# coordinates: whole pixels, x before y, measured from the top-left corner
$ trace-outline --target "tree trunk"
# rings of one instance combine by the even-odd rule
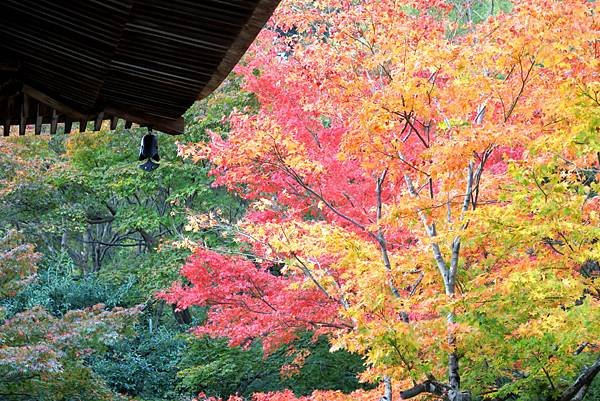
[[[391,378],[388,376],[384,376],[383,380],[384,384],[384,394],[380,399],[380,401],[392,401],[392,389]]]
[[[179,310],[180,311],[177,310],[175,305],[173,303],[172,307],[172,311],[173,309],[174,316],[178,324],[182,325],[186,324],[190,324],[192,321],[192,317],[190,312],[189,309]]]
[[[460,383],[459,366],[458,357],[455,351],[449,354],[449,379],[450,389],[448,392],[448,401],[470,401],[471,397],[469,392],[464,392],[460,390]],[[453,338],[450,339],[454,340]]]
[[[152,252],[154,250],[157,241],[156,238],[144,230],[143,229],[139,229],[138,231],[142,237],[145,243],[148,252]]]
[[[589,386],[596,376],[600,371],[600,357],[595,362],[595,363],[588,367],[586,367],[571,386],[565,390],[557,400],[558,401],[577,401],[582,400],[585,395]]]

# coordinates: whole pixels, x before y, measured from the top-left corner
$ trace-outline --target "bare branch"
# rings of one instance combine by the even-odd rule
[[[572,385],[567,388],[556,401],[570,401],[574,400],[578,396],[582,399],[585,394],[585,387],[586,389],[600,371],[600,357],[590,366],[585,368]],[[578,393],[583,392],[583,395]]]
[[[300,257],[298,257],[296,253],[292,252],[292,255],[299,265],[297,265],[307,278],[309,278],[315,285],[325,296],[334,301],[341,304],[346,307],[340,300],[336,299],[331,295],[329,293],[319,282],[314,276],[308,267]]]
[[[448,283],[447,291],[450,293],[454,293],[454,288],[456,281],[456,277],[458,265],[458,261],[460,252],[461,237],[458,234],[453,240]],[[468,210],[473,186],[473,163],[469,162],[467,173],[467,181],[465,195],[461,211],[461,220],[463,220],[465,212]],[[462,224],[461,229],[465,229],[468,223],[468,221]]]
[[[401,399],[409,399],[424,393],[432,394],[441,397],[446,397],[450,388],[448,385],[437,381],[429,379],[409,389],[400,392]]]
[[[521,80],[521,86],[516,96],[510,106],[508,111],[505,115],[504,119],[505,123],[509,119],[513,112],[524,91],[526,85],[528,81],[536,61],[534,57],[532,57],[530,66],[526,72],[524,72],[521,59],[519,57],[519,61]]]
[[[383,230],[378,226],[376,238],[381,252],[385,269],[389,272],[393,271],[387,248],[387,242],[383,233]],[[376,182],[376,197],[377,201],[376,210],[376,214],[377,224],[379,225],[382,215],[382,186],[387,174],[388,170],[386,167]],[[392,293],[396,298],[400,298],[400,294],[395,285],[391,277],[389,278],[389,286]]]
[[[448,268],[444,259],[440,248],[438,243],[433,240],[437,234],[435,230],[435,226],[433,223],[431,226],[427,223],[427,219],[422,209],[418,208],[416,210],[419,218],[425,229],[425,231],[429,238],[432,239],[432,243],[431,244],[433,255],[439,270],[444,280],[445,284],[447,284],[448,278]],[[410,193],[413,197],[418,198],[418,194],[415,189],[412,180],[408,174],[404,174],[404,179]]]

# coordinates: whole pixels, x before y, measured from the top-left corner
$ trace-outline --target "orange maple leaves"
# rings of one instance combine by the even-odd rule
[[[273,21],[280,30],[265,30],[236,71],[244,76],[246,89],[255,93],[262,109],[256,114],[232,114],[229,139],[215,138],[207,155],[215,165],[216,185],[224,185],[255,203],[240,229],[258,258],[286,265],[283,274],[290,282],[281,291],[316,291],[349,327],[331,332],[333,344],[363,354],[372,369],[370,378],[389,376],[417,379],[445,373],[446,353],[481,344],[484,356],[468,352],[464,362],[476,366],[500,352],[514,358],[520,340],[499,346],[500,339],[530,333],[540,348],[549,346],[543,337],[559,316],[581,337],[595,342],[599,334],[576,323],[576,316],[598,304],[597,297],[589,297],[580,310],[560,309],[595,285],[576,271],[582,261],[600,257],[597,242],[597,181],[582,181],[581,174],[598,175],[598,84],[597,23],[593,4],[585,1],[515,1],[511,12],[484,16],[478,25],[457,15],[457,8],[439,1],[423,2],[368,1],[357,4],[345,1],[285,3]],[[219,320],[232,334],[235,326],[250,330],[249,322]],[[193,285],[208,292],[216,283],[208,279]],[[520,311],[524,304],[534,309],[533,316]],[[470,369],[471,383],[478,383],[476,371]],[[528,288],[528,295],[516,296],[520,287]],[[557,291],[564,294],[557,299],[548,298]],[[569,348],[579,339],[569,336]]]

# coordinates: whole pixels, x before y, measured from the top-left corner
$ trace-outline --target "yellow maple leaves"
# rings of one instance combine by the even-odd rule
[[[478,24],[456,20],[457,10],[439,3],[385,1],[308,3],[291,1],[281,13],[281,27],[295,28],[287,37],[270,33],[255,52],[267,66],[261,74],[248,73],[246,78],[264,108],[255,116],[234,116],[231,138],[213,147],[213,159],[228,186],[245,185],[243,194],[257,201],[249,218],[240,225],[262,252],[284,264],[283,274],[299,277],[294,289],[315,287],[339,303],[339,313],[351,326],[332,333],[333,345],[361,353],[372,368],[365,377],[390,376],[401,380],[445,372],[447,353],[465,353],[466,382],[481,384],[476,370],[498,356],[496,378],[519,361],[522,370],[536,370],[540,362],[519,357],[526,346],[540,352],[553,341],[572,349],[579,335],[594,339],[592,324],[599,318],[596,279],[580,274],[582,263],[600,258],[598,183],[599,124],[597,33],[594,4],[582,1],[514,1],[510,12],[481,17]],[[284,42],[286,57],[274,56],[268,49]],[[576,322],[583,309],[591,314],[586,322]],[[589,294],[581,305],[574,304],[584,294]],[[484,385],[495,386],[492,374]]]

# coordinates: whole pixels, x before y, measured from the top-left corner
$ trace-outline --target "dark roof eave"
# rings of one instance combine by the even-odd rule
[[[126,127],[134,123],[174,135],[184,133],[183,113],[194,101],[205,98],[223,82],[247,50],[277,6],[280,0],[247,0],[234,7],[235,0],[214,0],[213,10],[185,0],[177,0],[182,7],[191,7],[191,13],[199,17],[222,6],[225,13],[231,11],[233,18],[227,29],[219,31],[208,18],[208,25],[215,29],[215,46],[222,45],[218,50],[211,50],[205,44],[198,49],[182,39],[210,41],[206,36],[207,31],[176,29],[173,21],[166,25],[163,35],[165,39],[156,44],[152,35],[145,34],[140,37],[128,27],[140,25],[155,32],[156,14],[160,9],[160,0],[130,0],[116,11],[121,12],[106,35],[107,41],[100,41],[94,36],[91,40],[101,47],[91,47],[71,25],[60,24],[46,36],[33,21],[57,17],[44,7],[49,0],[37,0],[41,6],[33,13],[16,0],[10,0],[0,8],[10,23],[23,22],[11,31],[0,31],[0,50],[4,51],[0,59],[0,125],[4,126],[3,135],[10,135],[11,127],[18,127],[20,135],[24,135],[28,126],[35,125],[35,135],[48,131],[41,125],[50,124],[50,134],[56,133],[58,123],[64,123],[65,132],[71,132],[73,122],[78,123],[83,131],[88,122],[93,122],[94,130],[99,130],[104,120],[110,120],[111,129],[115,128],[119,119],[126,119]],[[87,60],[92,57],[98,62],[84,64],[80,56],[77,63],[60,62],[68,56],[80,54]],[[72,11],[79,16],[93,9],[97,12],[109,13],[94,2],[93,6]],[[87,18],[81,28],[84,34],[90,29]],[[48,52],[57,42],[61,45],[60,51]],[[160,62],[164,55],[170,62]],[[63,45],[63,38],[72,46]],[[224,20],[213,15],[215,21]]]
[[[281,0],[260,0],[253,12],[243,27],[235,40],[228,49],[220,64],[219,64],[208,83],[203,87],[198,96],[198,100],[203,99],[215,90],[225,79],[245,53],[269,18],[273,13],[280,1]]]

